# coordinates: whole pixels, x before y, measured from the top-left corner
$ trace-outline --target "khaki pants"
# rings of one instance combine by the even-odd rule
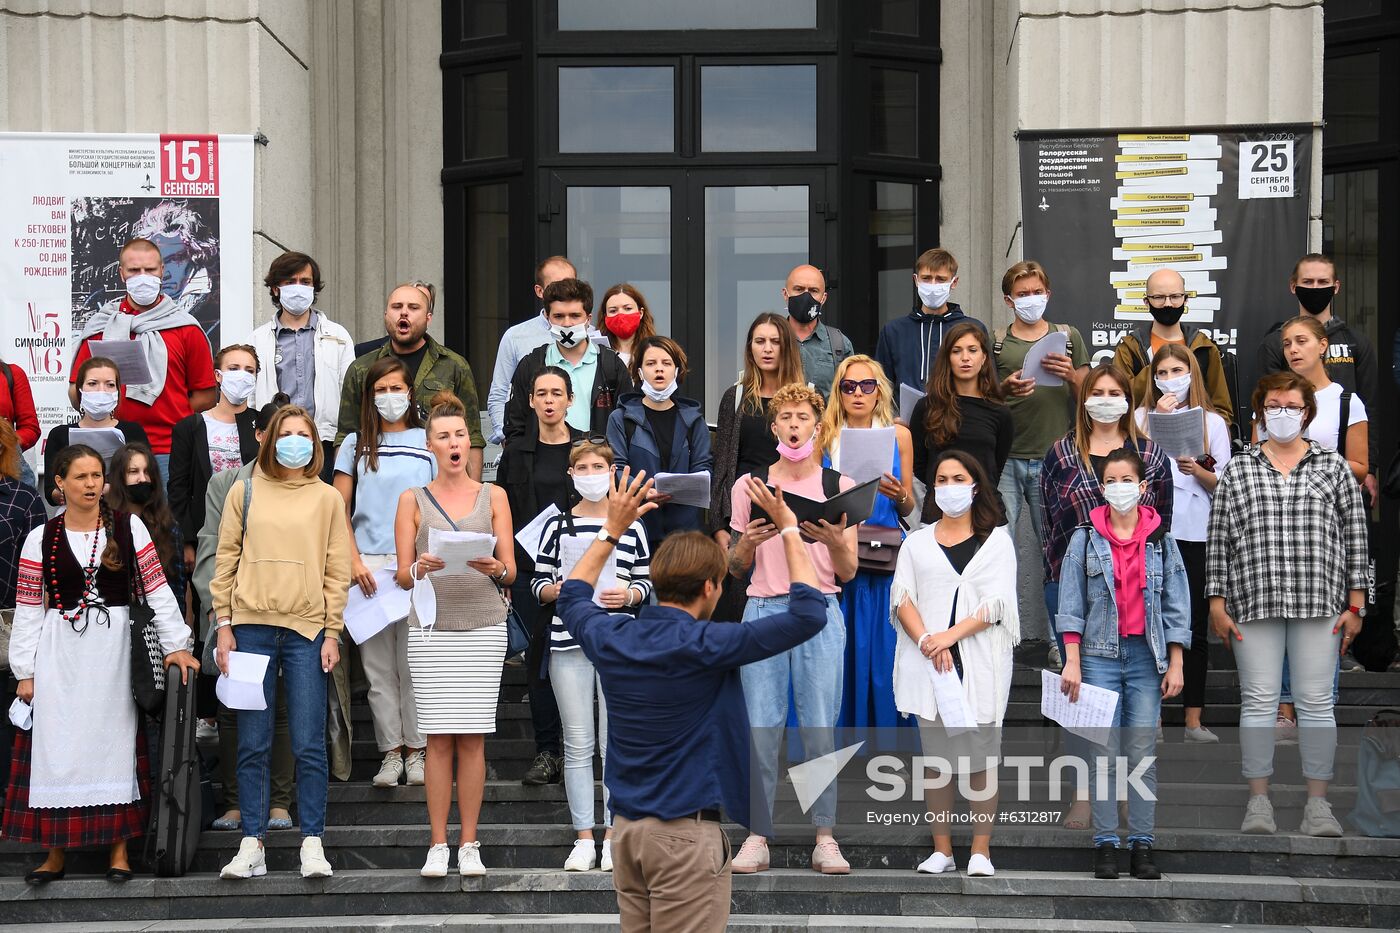
[[[416,702],[407,659],[407,625],[401,621],[389,626],[358,647],[362,665],[368,685],[367,701],[370,708],[377,746],[380,754],[404,747],[411,749],[424,749],[427,743],[417,726]],[[362,554],[361,559],[372,573],[396,565],[396,556]]]
[[[614,869],[613,876],[623,933],[705,933],[725,930],[729,916],[732,880],[730,847],[719,823],[692,817],[665,821],[650,817],[632,821],[619,815],[615,817],[613,845]]]

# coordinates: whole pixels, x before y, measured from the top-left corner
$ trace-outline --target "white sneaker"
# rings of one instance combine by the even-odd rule
[[[1242,823],[1241,832],[1248,834],[1275,834],[1276,826],[1271,800],[1265,795],[1255,795],[1250,797],[1247,803],[1246,814]]]
[[[765,838],[750,835],[745,840],[738,853],[733,856],[731,864],[732,873],[741,874],[752,873],[769,870],[770,855]]]
[[[1339,837],[1343,835],[1343,829],[1333,814],[1330,803],[1324,798],[1310,796],[1306,803],[1299,831],[1308,835],[1322,837]]]
[[[459,849],[458,854],[459,874],[463,876],[480,877],[486,874],[480,855],[480,841],[463,844]]]
[[[995,875],[995,870],[993,865],[988,857],[978,854],[972,854],[969,859],[967,869],[967,875],[970,877],[991,877]]]
[[[1275,745],[1298,745],[1298,727],[1295,720],[1279,714],[1276,719],[1275,728]]]
[[[200,719],[196,727],[196,742],[211,742],[217,740],[218,736],[218,730],[215,721]]]
[[[373,787],[386,788],[396,786],[404,771],[404,763],[401,753],[396,750],[385,754],[379,770],[372,780]]]
[[[611,839],[604,839],[602,846],[602,852],[599,867],[600,871],[605,872],[613,872],[613,861],[611,849]]]
[[[1052,670],[1059,671],[1063,669],[1063,660],[1057,642],[1052,635],[1047,652],[1047,667]]]
[[[427,878],[442,878],[447,876],[450,858],[450,851],[447,843],[434,845],[430,848],[424,865],[420,871],[420,876]]]
[[[220,877],[228,880],[244,879],[266,875],[267,870],[264,850],[259,840],[252,836],[245,836],[241,841],[239,851],[229,863],[222,868]]]
[[[921,873],[935,874],[952,872],[956,871],[955,861],[952,855],[945,855],[936,851],[931,856],[918,865],[917,871]]]
[[[325,857],[321,838],[309,836],[303,839],[300,851],[300,872],[302,877],[307,879],[332,877],[333,872],[332,867]]]
[[[569,872],[587,872],[595,866],[595,851],[593,839],[576,839],[570,854],[564,864],[564,871]]]
[[[1184,730],[1184,742],[1188,744],[1215,744],[1219,742],[1219,737],[1206,727],[1203,724],[1200,728],[1194,728],[1186,727]]]
[[[409,786],[422,786],[425,782],[424,770],[425,766],[425,750],[419,749],[410,752],[404,762],[406,777],[405,783]]]

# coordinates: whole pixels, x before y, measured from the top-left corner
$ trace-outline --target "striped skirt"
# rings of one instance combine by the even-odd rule
[[[407,653],[416,703],[418,728],[422,734],[490,734],[496,731],[495,721],[507,641],[507,625],[503,623],[468,631],[432,631],[426,638],[421,628],[409,627]]]

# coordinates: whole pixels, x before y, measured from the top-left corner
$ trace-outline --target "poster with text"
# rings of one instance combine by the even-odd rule
[[[1223,350],[1236,354],[1239,391],[1233,401],[1238,409],[1257,379],[1255,350],[1271,325],[1299,312],[1287,285],[1296,260],[1307,252],[1308,212],[1312,127],[1300,125],[1210,129],[1167,129],[1065,133],[1021,131],[1019,138],[1024,257],[1041,262],[1051,279],[1052,297],[1046,317],[1079,327],[1094,363],[1111,359],[1115,345],[1128,331],[1150,326],[1152,319],[1143,299],[1147,277],[1158,268],[1170,267],[1183,275],[1187,297],[1182,323],[1203,329]]]
[[[254,283],[252,273],[253,177],[252,136],[233,135],[0,133],[0,358],[22,367],[29,379],[43,433],[76,417],[67,397],[69,371],[84,321],[99,307],[125,293],[118,271],[118,252],[124,241],[141,236],[159,246],[163,264],[162,292],[181,304],[200,324],[214,349],[227,342],[244,342],[251,333]],[[30,451],[31,464],[39,461],[43,442]]]

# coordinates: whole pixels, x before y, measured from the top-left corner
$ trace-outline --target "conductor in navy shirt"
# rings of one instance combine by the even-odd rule
[[[593,603],[593,585],[620,537],[638,517],[657,506],[645,500],[654,482],[624,470],[611,493],[604,528],[560,589],[558,616],[598,671],[609,717],[606,781],[614,817],[614,881],[623,931],[723,931],[728,922],[732,879],[729,844],[721,828],[721,813],[742,824],[767,817],[750,812],[749,727],[738,667],[785,652],[817,634],[826,623],[826,605],[794,515],[781,496],[756,483],[749,496],[779,527],[792,583],[789,611],[737,625],[711,621],[727,570],[727,554],[712,539],[696,531],[669,536],[651,558],[651,577],[659,605],[643,607],[638,617],[610,613]]]

